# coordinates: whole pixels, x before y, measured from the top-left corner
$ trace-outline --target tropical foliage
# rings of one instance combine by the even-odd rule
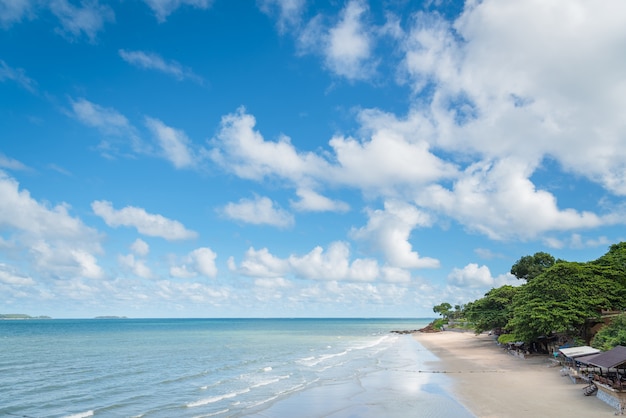
[[[610,324],[601,329],[595,336],[592,342],[592,346],[602,350],[609,350],[619,345],[626,346],[626,314],[622,314],[613,318]]]
[[[585,263],[556,260],[550,254],[540,253],[520,258],[512,267],[511,272],[527,282],[516,288],[508,285],[490,290],[484,297],[467,304],[464,310],[465,318],[472,323],[477,333],[492,329],[500,329],[507,333],[513,341],[531,342],[543,336],[549,336],[557,333],[564,334],[572,338],[586,338],[585,330],[592,321],[599,321],[603,310],[626,310],[626,243],[619,243],[611,246],[605,255],[596,260]],[[626,345],[626,319],[615,321],[615,328],[600,332],[594,341],[597,345],[607,346],[621,340]]]

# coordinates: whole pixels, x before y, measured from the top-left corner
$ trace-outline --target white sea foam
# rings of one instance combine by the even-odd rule
[[[268,372],[273,370],[271,366],[270,366],[263,368],[264,373],[265,372]]]
[[[247,387],[246,389],[239,391],[207,398],[192,402],[188,403],[186,406],[190,408],[207,405],[209,404],[218,402],[225,399],[233,398],[239,395],[249,392],[251,390]]]
[[[66,416],[63,418],[85,418],[90,417],[94,415],[94,411],[93,410],[89,410],[89,411],[82,412]]]
[[[225,410],[222,410],[206,414],[195,416],[192,418],[205,418],[219,415],[228,413],[231,410],[227,409],[223,409]]]
[[[290,377],[289,375],[283,375],[285,376],[280,376],[276,378],[268,380],[262,381],[253,385],[250,387],[251,389],[269,385],[280,381],[286,379]]]

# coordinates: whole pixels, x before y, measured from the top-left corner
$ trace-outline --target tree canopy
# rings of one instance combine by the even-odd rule
[[[491,329],[502,328],[513,335],[516,341],[531,342],[542,336],[547,336],[557,333],[563,333],[572,337],[585,337],[585,330],[590,321],[600,318],[602,310],[626,310],[626,243],[619,243],[611,246],[608,252],[596,260],[584,263],[556,260],[550,254],[539,252],[531,256],[523,256],[511,267],[511,273],[527,282],[517,287],[507,285],[490,290],[484,297],[467,304],[464,311],[465,316],[473,325],[477,333]],[[597,344],[606,344],[600,335]],[[613,341],[618,337],[610,336],[609,340]],[[626,325],[623,331],[626,338]]]
[[[602,309],[620,309],[626,306],[626,289],[610,277],[603,275],[603,268],[589,263],[559,262],[522,287],[513,300],[513,314],[508,326],[520,340],[531,341],[540,336],[546,336],[555,332],[581,336],[587,319],[599,317]]]
[[[521,257],[511,268],[510,272],[519,279],[523,279],[529,281],[533,279],[555,264],[555,260],[553,256],[544,252],[538,252],[531,256],[529,255]]]
[[[505,285],[499,288],[495,288],[486,293],[484,297],[473,302],[468,303],[465,308],[465,318],[472,322],[476,333],[498,328],[505,328],[512,315],[512,304],[513,298],[519,288],[508,285]]]
[[[601,329],[595,336],[592,341],[592,346],[602,350],[609,350],[619,345],[626,346],[626,314],[620,314],[612,319],[612,321],[606,326]]]
[[[451,304],[447,302],[444,302],[440,304],[433,307],[433,312],[437,313],[441,315],[446,319],[449,315],[452,308]]]

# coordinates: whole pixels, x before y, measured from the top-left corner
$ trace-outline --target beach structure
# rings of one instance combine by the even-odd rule
[[[622,346],[618,346],[610,350],[591,357],[585,360],[591,366],[597,369],[593,369],[593,383],[597,388],[597,397],[606,403],[617,409],[622,414],[626,409],[626,347]]]
[[[580,361],[583,358],[589,358],[589,356],[594,356],[599,354],[601,350],[588,346],[578,346],[574,347],[560,348],[559,352],[562,358],[563,367],[562,372],[563,375],[567,375],[575,383],[581,383],[588,382],[589,379],[585,369],[581,370],[581,364],[588,364]]]

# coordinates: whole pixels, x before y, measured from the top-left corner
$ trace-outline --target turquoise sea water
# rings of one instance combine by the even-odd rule
[[[116,320],[48,320],[0,321],[0,416],[39,417],[263,417],[469,417],[473,416],[453,399],[445,389],[449,384],[447,376],[421,372],[434,357],[410,336],[390,334],[393,329],[413,329],[426,325],[427,320],[369,319],[120,319]]]

